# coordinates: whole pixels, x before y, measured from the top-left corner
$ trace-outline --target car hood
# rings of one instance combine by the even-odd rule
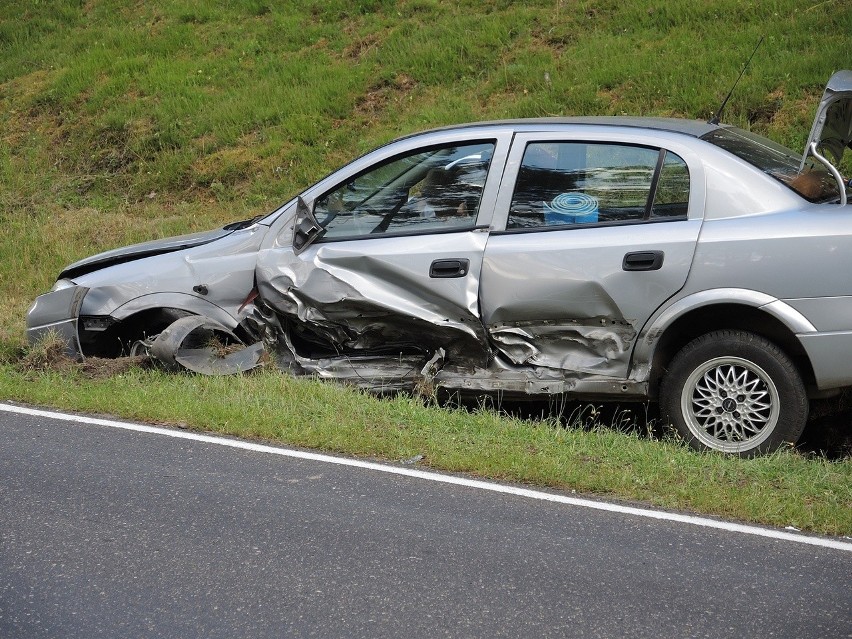
[[[839,168],[841,160],[846,149],[852,146],[852,70],[841,70],[832,75],[828,82],[816,113],[815,119],[803,155],[802,169],[812,143],[816,142],[818,150],[835,166]]]
[[[181,250],[205,244],[222,238],[230,234],[236,229],[233,224],[223,228],[197,233],[172,237],[131,245],[97,254],[76,262],[66,267],[59,275],[59,279],[65,278],[71,279],[111,266],[143,258]]]

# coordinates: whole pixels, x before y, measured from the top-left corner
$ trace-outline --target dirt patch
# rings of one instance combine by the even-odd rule
[[[34,373],[52,371],[65,373],[74,372],[87,379],[103,379],[123,374],[134,368],[149,369],[156,365],[151,358],[144,356],[124,357],[112,359],[91,357],[81,361],[68,357],[65,353],[65,344],[59,340],[55,341],[44,341],[26,352],[16,364],[17,369],[25,373]]]
[[[240,146],[224,148],[213,152],[199,158],[192,164],[191,171],[192,180],[195,185],[216,190],[216,183],[231,187],[236,187],[248,183],[263,172],[263,163],[257,156],[254,150]]]
[[[762,103],[748,110],[747,114],[747,118],[750,125],[767,124],[774,122],[776,116],[781,109],[784,103],[784,93],[779,89],[766,96]]]
[[[88,358],[81,362],[76,363],[76,370],[84,377],[88,379],[102,379],[123,374],[134,368],[138,368],[144,370],[148,370],[155,367],[154,361],[150,358],[146,356],[134,356],[111,359],[99,358]]]
[[[381,40],[378,34],[369,34],[366,36],[356,40],[346,47],[343,52],[345,57],[351,60],[358,60],[370,52],[378,49]]]
[[[577,42],[580,31],[577,26],[570,22],[565,24],[551,26],[548,28],[537,28],[532,31],[531,35],[533,42],[537,42],[541,47],[549,49],[560,55],[571,47]]]
[[[377,115],[383,111],[389,103],[401,103],[417,86],[417,81],[405,74],[399,74],[392,80],[385,80],[375,83],[368,88],[366,93],[357,99],[353,115],[358,118],[375,119]]]
[[[74,362],[65,355],[66,344],[57,335],[47,334],[24,353],[17,365],[21,371],[40,371],[53,370],[60,366],[64,366],[68,362]]]
[[[244,349],[246,345],[239,343],[225,343],[216,336],[210,339],[206,346],[211,349],[214,355],[219,358],[223,358],[240,351]]]

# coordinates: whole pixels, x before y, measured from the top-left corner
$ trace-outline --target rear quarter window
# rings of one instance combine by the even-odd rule
[[[810,159],[806,161],[803,170],[800,170],[802,156],[783,146],[756,134],[732,127],[725,127],[704,135],[702,139],[729,152],[756,167],[763,172],[784,184],[802,197],[812,202],[820,202],[831,201],[839,197],[837,183],[823,165]]]

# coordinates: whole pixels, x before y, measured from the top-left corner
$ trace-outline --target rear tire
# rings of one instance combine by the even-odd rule
[[[685,346],[672,360],[660,386],[660,407],[664,423],[671,424],[690,446],[699,450],[713,450],[745,457],[772,452],[784,446],[793,446],[798,441],[807,421],[809,405],[803,382],[792,360],[776,345],[760,336],[745,331],[721,330],[700,336]]]

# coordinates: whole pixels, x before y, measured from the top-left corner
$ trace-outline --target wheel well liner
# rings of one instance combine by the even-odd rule
[[[762,336],[777,345],[793,360],[806,386],[810,388],[815,387],[815,376],[806,352],[793,332],[776,317],[756,307],[733,303],[726,303],[699,307],[690,311],[679,317],[665,330],[655,348],[651,365],[650,392],[652,397],[657,397],[660,381],[673,357],[688,343],[699,336],[719,329],[741,330],[751,332]]]
[[[174,308],[147,308],[120,320],[112,322],[105,330],[96,332],[85,330],[85,318],[81,318],[78,329],[81,347],[84,356],[91,357],[117,357],[128,354],[130,344],[136,340],[155,336],[176,320],[193,314],[185,310]]]

